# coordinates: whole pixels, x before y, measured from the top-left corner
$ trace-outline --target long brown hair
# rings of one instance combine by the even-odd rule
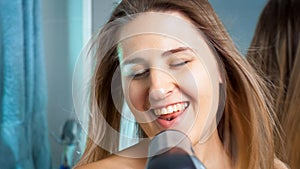
[[[189,0],[185,1],[179,0],[123,0],[115,9],[108,23],[110,23],[121,17],[148,11],[166,12],[167,11],[177,11],[189,18],[198,29],[202,31],[212,45],[218,56],[225,71],[226,89],[226,100],[224,112],[221,120],[218,126],[218,132],[225,149],[231,157],[233,165],[237,168],[270,169],[274,167],[274,150],[273,137],[275,124],[269,102],[269,97],[265,91],[265,86],[261,79],[250,65],[241,55],[236,48],[231,39],[210,5],[207,0]],[[79,164],[80,165],[93,162],[107,157],[113,151],[118,149],[118,140],[103,127],[99,120],[95,120],[101,111],[106,122],[116,130],[119,131],[120,127],[120,115],[113,103],[112,96],[110,92],[110,85],[112,81],[113,72],[115,72],[119,64],[116,47],[113,48],[106,53],[101,53],[101,50],[111,43],[115,37],[114,30],[107,34],[107,38],[101,36],[110,29],[119,29],[116,27],[104,27],[99,35],[102,39],[98,38],[98,49],[97,58],[103,58],[95,67],[91,97],[93,118],[90,119],[89,136],[85,152]],[[100,143],[111,146],[111,151],[108,151],[95,144]],[[120,96],[121,100],[124,97]]]
[[[281,123],[286,136],[285,140],[286,144],[287,158],[291,168],[298,168],[300,165],[300,113],[300,61],[300,2],[291,0],[270,0],[265,7],[260,17],[247,57],[251,64],[256,67],[260,72],[270,83],[269,87],[274,98],[274,108]],[[279,152],[283,149],[280,144],[276,144],[276,148]]]

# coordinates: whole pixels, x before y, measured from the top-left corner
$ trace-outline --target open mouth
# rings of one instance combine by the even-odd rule
[[[167,121],[171,121],[175,119],[177,117],[188,108],[189,104],[189,102],[180,102],[182,103],[177,103],[166,106],[161,108],[153,109],[152,112],[157,116],[160,121],[162,120]]]

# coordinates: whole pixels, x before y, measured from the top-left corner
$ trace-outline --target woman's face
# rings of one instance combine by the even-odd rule
[[[195,144],[200,138],[204,131],[205,125],[209,125],[208,120],[213,102],[213,88],[211,76],[216,76],[219,80],[219,75],[210,75],[207,70],[205,65],[199,57],[205,58],[214,59],[214,55],[211,51],[200,33],[193,34],[193,38],[197,39],[201,45],[197,46],[197,55],[195,49],[186,44],[166,35],[153,33],[139,33],[121,41],[118,46],[118,50],[121,68],[123,92],[126,99],[127,104],[142,128],[149,137],[153,137],[158,133],[167,129],[175,129],[185,132]],[[142,26],[148,27],[144,20],[148,21],[147,14],[143,14],[132,21],[121,31],[125,32]],[[157,26],[169,28],[170,23],[162,18],[160,18],[161,22]],[[178,13],[168,13],[171,15],[189,22],[188,20]],[[182,31],[189,31],[183,29]]]

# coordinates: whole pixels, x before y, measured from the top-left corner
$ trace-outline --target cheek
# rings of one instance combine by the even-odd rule
[[[200,100],[204,99],[206,100],[211,97],[212,88],[211,81],[207,72],[201,65],[194,65],[187,70],[179,73],[175,75],[175,77],[179,86],[183,93],[187,94],[190,98],[197,102]]]
[[[126,87],[125,90],[124,94],[126,98],[126,100],[133,113],[135,113],[134,109],[135,110],[140,111],[144,111],[148,109],[148,95],[147,90],[144,84],[140,82],[131,81],[131,82],[126,83],[124,87]]]
[[[185,71],[178,74],[176,78],[182,92],[191,99],[191,113],[193,113],[193,117],[192,124],[192,130],[189,130],[189,135],[192,140],[196,141],[200,139],[201,133],[202,133],[206,123],[209,118],[211,111],[213,91],[212,88],[212,81],[209,74],[207,72],[201,65],[195,65],[197,66],[190,67],[189,71]]]
[[[193,75],[195,78],[195,86],[196,86],[193,94],[196,99],[197,111],[199,111],[200,115],[199,113],[200,120],[206,120],[208,116],[211,112],[212,100],[213,93],[212,86],[213,88],[212,81],[209,75],[206,70],[205,70],[202,66],[200,70],[198,67],[197,71],[194,71]]]

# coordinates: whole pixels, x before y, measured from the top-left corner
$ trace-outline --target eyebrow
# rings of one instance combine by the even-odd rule
[[[162,55],[163,57],[171,55],[177,53],[185,51],[192,51],[192,49],[188,47],[179,47],[177,48],[168,50],[164,52],[163,53]]]
[[[123,66],[129,64],[133,64],[142,62],[146,62],[145,61],[143,58],[134,58],[132,59],[127,59],[122,62],[122,64]]]
[[[185,51],[192,51],[192,49],[188,47],[177,47],[179,48],[172,49],[165,51],[162,53],[162,57],[166,57],[171,55],[177,53]],[[137,57],[139,58],[127,59],[122,62],[122,65],[131,64],[143,62],[146,61],[142,58],[141,58]]]

